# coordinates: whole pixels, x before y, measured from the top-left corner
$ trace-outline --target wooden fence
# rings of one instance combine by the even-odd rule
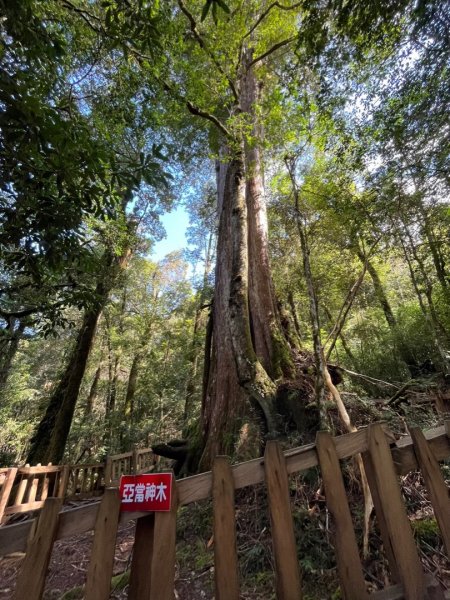
[[[16,468],[0,468],[0,523],[4,522],[12,515],[42,508],[45,500],[49,497],[68,499],[82,498],[100,495],[106,487],[117,483],[122,474],[137,474],[152,471],[156,463],[156,455],[148,448],[144,448],[117,455],[108,456],[105,463],[85,464],[54,466],[50,464],[45,466],[27,466]]]
[[[320,466],[328,508],[334,523],[335,536],[334,543],[340,584],[344,600],[404,600],[445,599],[444,593],[433,579],[424,575],[402,498],[397,476],[419,468],[426,484],[447,553],[450,553],[450,499],[438,462],[450,456],[450,426],[441,427],[424,433],[419,429],[411,429],[411,436],[396,444],[381,424],[375,424],[354,433],[333,438],[324,431],[317,435],[316,443],[284,452],[276,442],[268,442],[264,457],[231,467],[226,457],[216,457],[212,471],[178,481],[174,487],[171,512],[161,513],[120,513],[120,500],[117,488],[108,488],[100,503],[61,512],[62,498],[47,498],[39,519],[0,528],[0,555],[21,551],[26,553],[17,581],[15,600],[40,600],[54,541],[94,529],[94,537],[84,596],[86,600],[106,600],[109,596],[118,523],[137,518],[128,597],[132,600],[173,600],[176,556],[176,518],[178,506],[212,497],[214,517],[215,595],[216,600],[238,600],[240,592],[236,540],[234,494],[237,489],[265,481],[267,487],[276,580],[276,595],[279,600],[302,599],[301,575],[297,558],[287,475],[304,471],[316,465]],[[389,564],[392,584],[385,589],[371,594],[367,592],[339,461],[362,453],[374,502],[378,525]]]

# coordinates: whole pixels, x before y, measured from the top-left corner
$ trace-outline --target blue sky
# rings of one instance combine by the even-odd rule
[[[189,226],[189,217],[183,206],[180,206],[173,211],[161,217],[161,221],[166,231],[166,237],[159,242],[155,243],[151,256],[153,260],[158,261],[164,258],[167,254],[176,250],[183,249],[187,244],[185,235],[187,227]]]

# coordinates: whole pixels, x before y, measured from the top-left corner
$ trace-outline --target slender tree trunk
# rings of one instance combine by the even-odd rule
[[[46,464],[50,462],[54,464],[59,464],[63,457],[66,442],[70,429],[80,386],[85,370],[88,358],[94,337],[97,323],[103,307],[100,303],[95,308],[86,312],[75,345],[60,381],[52,395],[44,416],[40,423],[32,440],[31,447],[27,459],[27,464]],[[97,286],[97,292],[104,294],[103,286]]]
[[[450,290],[450,275],[446,268],[445,261],[440,248],[440,245],[437,240],[432,227],[429,221],[429,218],[422,206],[423,224],[423,231],[428,242],[436,272],[436,275],[439,282],[446,297],[449,298]]]
[[[441,341],[438,329],[426,307],[423,298],[414,270],[412,260],[407,247],[402,237],[400,237],[400,240],[408,267],[411,279],[421,310],[434,341],[436,349],[438,352],[443,370],[447,373],[449,370],[449,362],[446,351]]]
[[[20,339],[21,339],[26,326],[24,321],[19,321],[17,328],[16,326],[17,318],[10,318],[8,325],[6,329],[8,339],[2,344],[0,356],[0,394],[6,386],[7,381],[11,371],[11,367],[19,345]]]
[[[98,384],[100,379],[101,369],[100,365],[96,370],[90,389],[86,403],[85,418],[89,417],[92,413],[95,400],[97,396]]]
[[[97,301],[94,307],[86,312],[72,352],[64,372],[54,392],[51,397],[45,413],[31,441],[31,447],[26,461],[31,464],[51,462],[58,465],[62,460],[74,413],[80,387],[93,341],[99,317],[108,299],[109,293],[121,269],[125,268],[131,253],[129,249],[119,257],[114,256],[108,252],[106,257],[104,271],[96,287],[96,295]]]
[[[396,346],[400,358],[406,366],[410,375],[417,365],[417,361],[408,344],[398,327],[397,321],[395,317],[389,301],[384,290],[383,285],[376,269],[373,264],[364,254],[359,247],[356,251],[358,257],[363,264],[367,264],[367,270],[372,280],[375,295],[383,311],[387,323],[392,334],[394,343]]]
[[[288,303],[293,321],[296,333],[300,341],[303,339],[302,333],[295,304],[292,290],[290,290],[287,297]]]
[[[196,413],[195,399],[196,384],[201,353],[203,345],[200,335],[201,330],[208,327],[209,318],[205,317],[205,303],[207,300],[208,278],[211,268],[213,252],[214,238],[214,233],[211,232],[207,243],[203,279],[203,285],[200,293],[194,321],[193,338],[190,353],[190,358],[191,368],[186,388],[186,392],[183,423],[183,438],[189,437],[189,430],[193,422],[199,419]]]
[[[433,285],[423,261],[418,252],[408,227],[404,224],[404,229],[409,241],[410,251],[418,267],[421,274],[424,290],[424,294],[427,300],[429,311],[433,325],[437,333],[443,340],[445,344],[448,343],[448,335],[438,316],[434,303],[433,296]]]
[[[291,181],[294,198],[295,207],[296,223],[301,245],[304,273],[308,294],[309,304],[310,320],[312,329],[314,353],[316,368],[316,380],[315,385],[316,401],[320,417],[320,424],[322,429],[329,429],[329,421],[327,415],[325,404],[326,394],[326,380],[325,373],[328,372],[321,340],[320,331],[318,303],[317,302],[310,261],[310,252],[306,230],[300,208],[299,194],[295,174],[295,167],[296,163],[295,159],[290,160],[286,159],[286,164]]]
[[[133,419],[134,407],[134,397],[136,392],[139,369],[140,362],[142,358],[140,354],[136,354],[133,359],[129,375],[125,399],[124,411],[124,415],[127,420],[130,421]]]
[[[357,368],[357,362],[354,355],[349,346],[346,339],[343,334],[342,329],[339,332],[339,338],[343,347],[344,351],[353,365]],[[330,311],[326,305],[322,305],[324,310],[330,323],[334,323],[332,315]]]
[[[357,247],[356,252],[358,257],[362,264],[366,266],[373,283],[375,295],[383,311],[387,323],[390,329],[395,329],[397,325],[397,322],[389,301],[385,293],[384,289],[377,271],[369,259],[368,260],[362,251]]]

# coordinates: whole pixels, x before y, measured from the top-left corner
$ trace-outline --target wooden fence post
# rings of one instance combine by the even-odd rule
[[[335,550],[341,588],[345,600],[363,600],[368,598],[352,521],[345,488],[341,472],[340,465],[333,439],[328,432],[317,432],[316,441],[316,447],[324,486],[327,505],[333,518],[334,524],[336,529],[334,539]]]
[[[400,581],[396,559],[391,540],[387,526],[379,491],[377,485],[372,459],[368,451],[361,454],[364,466],[364,467],[373,501],[378,526],[381,536],[385,553],[388,561],[391,573],[391,578],[394,583],[399,583]]]
[[[105,488],[109,486],[111,484],[112,478],[112,460],[110,456],[107,456],[106,461],[104,475],[105,480],[104,482]]]
[[[178,503],[178,499],[175,479],[173,479],[172,486],[172,499],[171,510],[168,512],[155,512],[153,555],[151,573],[151,581],[150,600],[173,600],[174,594],[175,563],[176,557],[176,518]]]
[[[396,473],[389,446],[382,428],[379,424],[369,425],[368,437],[369,452],[371,456],[377,485],[389,536],[396,559],[400,580],[403,585],[405,600],[422,600],[426,595],[422,566],[417,551],[409,522],[402,499]]]
[[[418,463],[424,479],[426,487],[430,495],[431,502],[433,507],[437,522],[441,531],[448,558],[450,559],[450,506],[449,491],[442,475],[439,464],[430,449],[423,433],[419,428],[415,427],[410,429],[410,434],[414,445],[414,449]]]
[[[40,600],[43,595],[48,566],[50,561],[53,546],[57,531],[59,520],[59,515],[62,505],[62,499],[51,497],[46,499],[42,510],[40,513],[37,525],[28,542],[25,557],[18,575],[16,588],[13,597],[14,600]]]
[[[17,468],[11,468],[7,470],[6,478],[0,492],[0,524],[2,521],[3,515],[6,507],[8,503],[9,498],[14,482],[17,472]]]
[[[116,538],[119,520],[120,504],[120,496],[117,488],[107,488],[100,504],[97,514],[95,525],[93,546],[89,565],[84,598],[86,600],[108,600],[110,593],[111,580],[113,572]]]
[[[212,488],[214,531],[215,595],[216,600],[239,600],[239,580],[236,539],[235,505],[234,494],[234,482],[228,456],[219,456],[214,459],[212,474]]]
[[[269,441],[266,445],[264,459],[265,477],[268,496],[271,525],[272,540],[275,562],[277,599],[282,600],[298,600],[302,598],[301,581],[290,503],[288,477],[285,460],[279,444],[275,441]]]
[[[151,512],[149,515],[139,518],[136,523],[135,538],[133,549],[129,587],[128,600],[150,600],[154,536],[155,514]]]
[[[138,451],[136,447],[134,447],[132,453],[131,463],[132,467],[132,474],[137,475],[139,470],[138,465],[139,458]]]
[[[59,475],[59,483],[57,493],[57,497],[64,499],[66,495],[69,481],[70,469],[69,465],[64,465]]]

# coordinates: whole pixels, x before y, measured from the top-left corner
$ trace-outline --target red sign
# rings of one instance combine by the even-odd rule
[[[171,504],[172,480],[172,473],[154,473],[156,474],[128,475],[122,475],[120,482],[121,511],[169,511]]]

